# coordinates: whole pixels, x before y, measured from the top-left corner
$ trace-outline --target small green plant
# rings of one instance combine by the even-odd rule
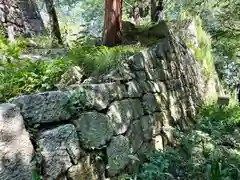
[[[44,149],[40,146],[39,145],[38,143],[37,145],[38,147],[36,149],[34,155],[32,159],[32,163],[34,163],[33,175],[32,180],[41,180],[43,179],[42,174],[43,156],[42,158],[41,151]]]
[[[93,75],[97,75],[108,72],[117,66],[119,62],[131,55],[132,55],[136,52],[140,51],[143,48],[139,46],[118,46],[111,48],[109,48],[105,46],[96,46],[86,45],[88,44],[77,47],[73,47],[71,50],[69,54],[69,59],[76,64],[77,64],[84,69],[84,71],[88,76]]]
[[[49,63],[41,60],[34,62],[30,60],[25,60],[15,59],[13,60],[3,61],[1,65],[0,74],[0,102],[4,102],[8,99],[21,94],[26,94],[40,91],[51,90],[55,88],[55,85],[59,80],[62,74],[67,70],[69,66],[69,62],[64,59],[59,59]]]
[[[94,75],[98,75],[107,72],[115,67],[125,58],[142,49],[142,47],[136,46],[121,46],[110,48],[103,46],[97,46],[90,45],[86,43],[79,46],[75,46],[71,49],[69,55],[58,59],[49,59],[49,61],[43,60],[33,61],[29,59],[24,60],[19,58],[19,56],[23,51],[27,44],[25,40],[19,39],[14,43],[9,43],[7,39],[0,35],[0,50],[3,57],[0,62],[0,102],[4,102],[13,97],[18,96],[22,94],[27,94],[35,92],[39,92],[49,90],[56,90],[56,85],[60,79],[62,74],[66,72],[69,68],[71,66],[79,65],[84,71],[87,76]],[[35,37],[36,39],[40,40],[43,38],[43,42],[46,42],[44,37]]]
[[[194,128],[185,132],[180,132],[178,131],[175,133],[176,139],[179,145],[175,148],[167,147],[162,151],[154,152],[147,155],[148,162],[144,163],[140,169],[137,179],[142,180],[151,180],[158,179],[160,180],[183,179],[200,180],[198,179],[209,180],[234,180],[240,178],[240,166],[239,162],[240,158],[239,144],[240,130],[239,126],[240,118],[240,107],[235,104],[232,104],[222,109],[215,103],[209,103],[211,104],[204,105],[196,118],[198,122]]]
[[[20,53],[22,52],[27,45],[27,42],[22,38],[17,38],[15,42],[9,43],[8,39],[6,39],[1,33],[0,36],[0,59],[1,57],[0,66],[3,60],[5,60],[14,59],[19,58]]]
[[[174,179],[173,174],[172,176],[169,172],[168,174],[168,170],[170,166],[170,159],[168,158],[166,158],[166,156],[164,153],[160,152],[154,152],[154,153],[147,155],[147,157],[149,161],[149,163],[144,163],[142,166],[140,174],[137,176],[141,179],[149,180],[156,179]]]

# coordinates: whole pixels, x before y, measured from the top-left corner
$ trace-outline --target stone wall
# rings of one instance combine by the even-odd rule
[[[175,146],[173,130],[185,128],[192,124],[197,110],[204,96],[204,83],[201,71],[201,67],[185,44],[170,36],[160,40],[158,44],[148,49],[138,53],[122,62],[117,69],[102,77],[86,79],[83,83],[71,87],[66,91],[47,92],[17,97],[9,104],[0,104],[0,179],[10,180],[17,179],[21,180],[30,179],[32,172],[39,172],[47,180],[84,180],[88,179],[99,180],[108,178],[115,179],[121,174],[136,172],[139,166],[144,160],[144,153],[162,149],[167,145]]]
[[[33,0],[0,0],[0,25],[1,29],[5,32],[8,37],[15,36],[23,35],[28,36],[44,34],[45,32],[44,25],[41,17],[36,4]]]

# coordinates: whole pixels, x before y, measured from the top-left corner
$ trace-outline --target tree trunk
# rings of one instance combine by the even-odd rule
[[[157,5],[157,0],[151,0],[151,22],[155,22],[155,12]]]
[[[12,41],[15,36],[19,36],[30,37],[36,35],[42,35],[46,33],[42,19],[36,4],[35,0],[3,0],[5,1],[0,1],[0,27],[2,29],[8,38],[9,36]]]
[[[158,22],[163,19],[163,0],[151,0],[151,22],[155,23]]]
[[[53,2],[53,0],[45,0],[45,3],[46,7],[49,17],[49,21],[51,34],[54,38],[55,39],[56,39],[61,46],[63,43],[61,36],[61,34],[60,30],[57,16],[55,8]]]
[[[119,43],[121,43],[122,23],[122,0],[105,0],[105,10],[104,25],[103,44],[110,47],[117,45]]]
[[[138,25],[140,24],[140,9],[137,5],[135,8],[134,6],[134,13],[133,13],[135,24]]]

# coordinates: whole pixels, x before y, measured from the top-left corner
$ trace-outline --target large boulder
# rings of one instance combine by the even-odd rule
[[[114,135],[115,134],[119,135],[125,133],[130,125],[131,121],[138,119],[143,115],[143,109],[141,105],[141,103],[139,99],[124,99],[126,100],[117,101],[113,102],[109,107],[109,109],[107,115],[108,115],[113,126],[114,131]]]
[[[33,178],[32,172],[34,168],[34,164],[31,161],[33,157],[34,150],[30,140],[30,137],[24,126],[23,118],[20,113],[20,109],[16,105],[7,103],[8,104],[1,104],[0,107],[0,180],[29,180]]]
[[[21,108],[21,112],[25,121],[26,121],[30,124],[35,124],[48,123],[64,121],[69,119],[71,115],[67,109],[66,106],[67,101],[68,103],[68,94],[64,92],[58,91],[53,91],[51,92],[47,92],[29,95],[26,95],[18,97],[13,100],[13,103],[17,105]]]
[[[56,179],[66,172],[72,165],[76,165],[81,157],[85,155],[85,153],[81,150],[80,146],[79,141],[75,127],[71,124],[67,124],[53,129],[47,130],[41,133],[38,141],[40,146],[43,148],[41,152],[42,155],[44,159],[45,177],[43,177],[47,180],[54,180]]]
[[[92,112],[88,112],[81,114],[80,118],[74,121],[77,131],[79,135],[80,139],[81,142],[84,147],[89,149],[96,148],[100,148],[100,147],[105,145],[109,141],[113,134],[113,129],[109,121],[109,120],[108,116],[104,115],[104,114],[94,111]]]
[[[130,154],[129,140],[125,137],[121,135],[120,136],[114,137],[113,137],[111,142],[107,149],[107,153],[108,161],[107,170],[109,177],[117,175],[126,167],[130,160],[129,156]]]

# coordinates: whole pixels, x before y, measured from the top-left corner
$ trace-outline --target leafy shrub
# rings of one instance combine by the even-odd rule
[[[66,71],[69,66],[67,60],[59,59],[49,63],[40,60],[33,63],[31,60],[15,60],[2,62],[0,72],[0,100],[1,102],[5,101],[10,98],[22,94],[26,94],[34,92],[48,90],[56,88],[54,86],[58,81],[62,74]]]
[[[234,180],[240,178],[240,166],[239,162],[240,158],[239,143],[232,144],[228,138],[232,138],[239,142],[240,130],[239,126],[240,120],[240,107],[233,104],[221,109],[217,104],[213,103],[204,106],[199,113],[197,117],[198,123],[195,128],[187,132],[182,132],[176,131],[175,134],[179,146],[172,148],[168,147],[162,151],[158,151],[147,155],[148,162],[143,164],[140,169],[140,173],[136,176],[138,180],[169,179],[186,179],[197,180],[201,179],[206,180]],[[233,132],[238,129],[237,133]]]
[[[83,44],[79,47],[73,47],[70,51],[68,56],[57,59],[49,59],[49,61],[44,60],[32,61],[28,59],[24,60],[19,58],[19,56],[23,51],[27,44],[25,40],[21,39],[17,39],[16,43],[10,44],[4,37],[0,36],[0,50],[2,55],[5,55],[0,62],[0,102],[4,102],[8,99],[12,97],[17,96],[21,94],[26,94],[41,91],[52,90],[56,88],[55,86],[59,81],[63,73],[67,71],[70,66],[78,65],[84,69],[86,76],[94,75],[98,75],[104,73],[117,66],[120,61],[128,56],[132,55],[134,52],[139,51],[143,47],[135,46],[121,46],[110,48],[104,46],[100,46],[96,47],[88,44],[87,43]]]
[[[203,126],[206,125],[206,127],[210,128],[214,125],[209,126],[209,123],[214,124],[215,128],[219,128],[217,130],[221,132],[225,130],[232,130],[238,125],[240,125],[240,109],[239,105],[235,104],[231,104],[228,106],[221,108],[217,104],[213,102],[212,104],[206,105],[200,111],[198,116],[202,117],[202,121],[201,121]]]
[[[25,41],[21,38],[15,39],[17,40],[13,43],[9,43],[7,39],[1,34],[0,35],[0,56],[1,60],[0,62],[7,59],[11,59],[18,58],[20,54],[24,49],[27,45],[27,42]]]

